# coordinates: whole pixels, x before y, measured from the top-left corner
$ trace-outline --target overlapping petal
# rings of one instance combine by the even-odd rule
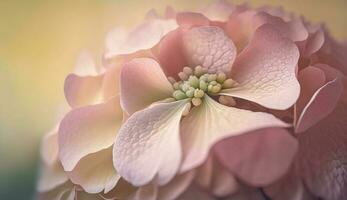
[[[299,172],[309,190],[316,196],[318,196],[324,199],[335,200],[343,200],[347,195],[346,186],[347,188],[347,164],[346,166],[347,150],[346,124],[347,118],[347,106],[346,102],[340,101],[333,112],[314,126],[303,133],[299,135],[300,148],[298,153],[301,167]]]
[[[46,192],[60,186],[68,181],[68,178],[66,174],[63,169],[62,165],[57,161],[56,161],[50,165],[43,164],[37,188],[39,192]]]
[[[216,143],[221,140],[232,136],[236,136],[242,134],[258,129],[269,127],[288,127],[288,125],[280,120],[269,114],[260,112],[254,112],[225,106],[205,95],[202,105],[191,110],[191,112],[182,121],[181,133],[183,148],[183,162],[181,167],[181,171],[186,171],[196,167],[203,163],[207,158],[210,148]]]
[[[236,57],[236,48],[234,44],[227,36],[222,29],[216,26],[201,26],[192,28],[184,34],[183,39],[184,49],[187,60],[191,66],[196,66],[200,65],[205,68],[211,73],[215,73],[220,71],[224,72],[229,73],[232,65]]]
[[[129,114],[131,114],[148,106],[154,102],[170,97],[172,94],[173,90],[172,86],[166,77],[159,65],[155,60],[148,58],[139,58],[131,61],[127,63],[122,66],[121,75],[121,83],[120,87],[121,93],[121,104],[123,109]]]
[[[222,91],[221,94],[237,97],[258,103],[259,104],[268,108],[275,109],[286,109],[292,106],[298,98],[300,90],[300,86],[296,77],[296,68],[299,56],[299,52],[295,44],[289,40],[281,36],[281,34],[270,25],[264,25],[258,28],[249,46],[236,58],[231,75],[239,84],[237,87]]]
[[[177,24],[175,20],[171,19],[151,19],[153,20],[148,20],[131,31],[127,31],[126,29],[117,27],[108,34],[106,40],[106,45],[107,51],[105,55],[106,58],[110,58],[118,55],[122,55],[134,53],[141,50],[149,49],[153,47],[161,40],[164,35],[173,30],[177,28]]]
[[[156,56],[159,61],[160,65],[167,76],[172,76],[170,77],[178,78],[178,73],[182,71],[183,67],[187,66],[188,62],[186,58],[185,57],[183,50],[183,38],[182,40],[183,35],[186,31],[181,28],[177,28],[177,29],[167,34],[158,45],[158,51],[156,55]]]
[[[305,131],[309,128],[323,119],[333,111],[336,106],[339,99],[342,93],[343,89],[343,82],[342,84],[343,76],[341,73],[327,65],[317,64],[312,67],[306,68],[299,73],[299,78],[301,85],[302,91],[297,103],[295,107],[295,114],[297,118],[295,130],[296,133],[300,133]]]
[[[122,113],[119,109],[119,97],[115,97],[104,103],[77,108],[72,110],[65,116],[60,125],[59,132],[59,157],[66,171],[71,171],[76,165],[79,160],[88,154],[96,152],[109,147],[112,145],[116,134],[122,120]]]
[[[98,193],[103,191],[106,193],[115,187],[120,177],[117,173],[113,166],[112,157],[112,147],[107,147],[109,148],[88,155],[81,159],[76,166],[71,172],[68,172],[69,177],[73,183],[80,185],[86,192],[91,193]]]
[[[222,22],[227,21],[232,12],[234,11],[235,7],[235,6],[224,0],[218,0],[214,1],[203,9],[202,12],[205,16],[207,16],[210,20],[215,21],[220,21]]]
[[[146,184],[153,180],[159,185],[163,185],[169,182],[175,175],[179,167],[181,160],[181,148],[179,130],[179,126],[182,114],[186,107],[189,100],[183,100],[170,103],[158,103],[135,113],[125,122],[119,131],[115,143],[113,155],[114,164],[117,170],[124,179],[136,186],[141,186]]]
[[[268,128],[266,129],[259,129],[249,133],[228,139],[222,141],[216,145],[216,150],[221,162],[231,170],[238,177],[247,183],[249,183],[255,186],[263,186],[271,183],[277,180],[287,172],[297,151],[298,145],[296,139],[289,134],[285,129],[277,128]]]

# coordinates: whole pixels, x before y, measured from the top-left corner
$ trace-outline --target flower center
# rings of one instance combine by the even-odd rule
[[[223,89],[228,89],[233,87],[236,83],[233,79],[227,78],[226,74],[222,72],[214,73],[208,73],[206,69],[201,67],[202,66],[198,66],[193,69],[189,67],[184,67],[182,73],[181,71],[178,75],[181,80],[177,81],[172,77],[168,77],[168,79],[171,83],[174,89],[174,91],[172,95],[175,100],[180,100],[190,98],[191,102],[194,106],[199,106],[202,102],[204,95],[212,95],[210,96],[216,95]]]

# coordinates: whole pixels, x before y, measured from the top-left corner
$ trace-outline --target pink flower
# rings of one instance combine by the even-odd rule
[[[326,199],[340,200],[347,195],[344,160],[347,150],[344,128],[347,115],[346,76],[346,47],[333,40],[324,28],[310,24],[303,19],[278,9],[267,7],[252,9],[246,5],[234,6],[221,0],[194,12],[177,12],[168,7],[163,17],[153,11],[149,12],[144,22],[132,30],[116,28],[107,35],[105,55],[102,59],[104,67],[96,67],[92,58],[85,54],[80,58],[75,71],[66,78],[64,92],[71,109],[53,131],[45,137],[43,144],[44,171],[39,188],[46,194],[53,192],[55,196],[67,191],[73,194],[93,195],[93,198],[116,198],[136,200],[151,199],[213,199],[221,197],[229,199],[263,199],[265,194],[274,199],[305,199],[319,197]]]

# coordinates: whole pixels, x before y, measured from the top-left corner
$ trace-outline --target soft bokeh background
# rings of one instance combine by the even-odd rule
[[[65,76],[73,67],[76,57],[81,50],[88,49],[99,59],[104,47],[104,38],[108,30],[118,25],[125,26],[132,26],[140,22],[147,11],[153,7],[162,12],[167,5],[171,5],[177,9],[187,9],[207,4],[209,0],[150,0],[146,1],[116,0],[62,0],[58,1],[38,0],[0,0],[0,199],[22,200],[31,199],[34,192],[39,158],[38,153],[40,138],[54,125],[59,107],[66,106],[63,94],[63,84]],[[324,22],[334,35],[340,39],[347,38],[347,23],[346,0],[284,0],[280,1],[270,0],[252,0],[248,3],[254,6],[259,6],[264,4],[279,5],[292,12],[305,15],[309,19],[315,22]],[[235,0],[237,4],[245,1]]]

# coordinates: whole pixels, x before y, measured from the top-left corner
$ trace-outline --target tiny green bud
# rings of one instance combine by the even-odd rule
[[[228,80],[225,80],[222,86],[223,89],[227,89],[232,88],[235,84],[236,82],[235,81],[231,79],[226,79]]]
[[[215,74],[209,74],[208,79],[209,82],[214,81],[216,81],[217,77],[217,75]]]
[[[188,79],[188,75],[183,72],[179,72],[178,75],[181,80],[184,81]]]
[[[181,100],[187,98],[186,94],[182,91],[180,90],[175,90],[173,93],[173,97],[177,100]]]
[[[172,84],[173,84],[177,81],[172,77],[168,77],[169,82]]]
[[[221,72],[220,71],[217,75],[217,79],[216,79],[218,83],[222,83],[221,84],[226,80],[226,76],[225,73]]]
[[[200,76],[199,80],[204,80],[202,81],[208,82],[208,74],[203,74],[205,75]]]
[[[184,83],[179,86],[181,86],[180,89],[184,92],[189,91],[187,90],[191,87],[188,82],[184,82]]]
[[[213,85],[208,85],[207,91],[210,92],[212,92]]]
[[[185,92],[187,93],[185,93],[187,97],[192,98],[193,97],[195,93],[193,92],[195,92],[195,88],[191,87]]]
[[[173,88],[176,90],[179,90],[180,88],[180,86],[181,82],[176,82],[173,84]]]
[[[208,84],[203,80],[200,80],[199,84],[199,88],[204,91],[207,91]]]
[[[221,88],[222,88],[220,84],[216,84],[218,85],[213,86],[211,90],[212,93],[216,93],[220,92]]]
[[[183,70],[184,73],[188,76],[193,74],[193,70],[189,67],[184,67]]]
[[[188,80],[190,85],[195,88],[199,87],[199,79],[195,76],[190,76]]]
[[[213,85],[214,86],[218,84],[216,81],[212,81],[208,84],[211,85]]]
[[[196,66],[198,67],[195,67],[194,71],[194,75],[198,77],[199,77],[205,74],[204,69],[200,66]]]
[[[204,95],[205,94],[203,90],[201,89],[195,89],[194,93],[194,97],[198,98],[202,98]]]
[[[199,106],[202,102],[201,98],[193,98],[192,100],[192,104],[195,106]]]

